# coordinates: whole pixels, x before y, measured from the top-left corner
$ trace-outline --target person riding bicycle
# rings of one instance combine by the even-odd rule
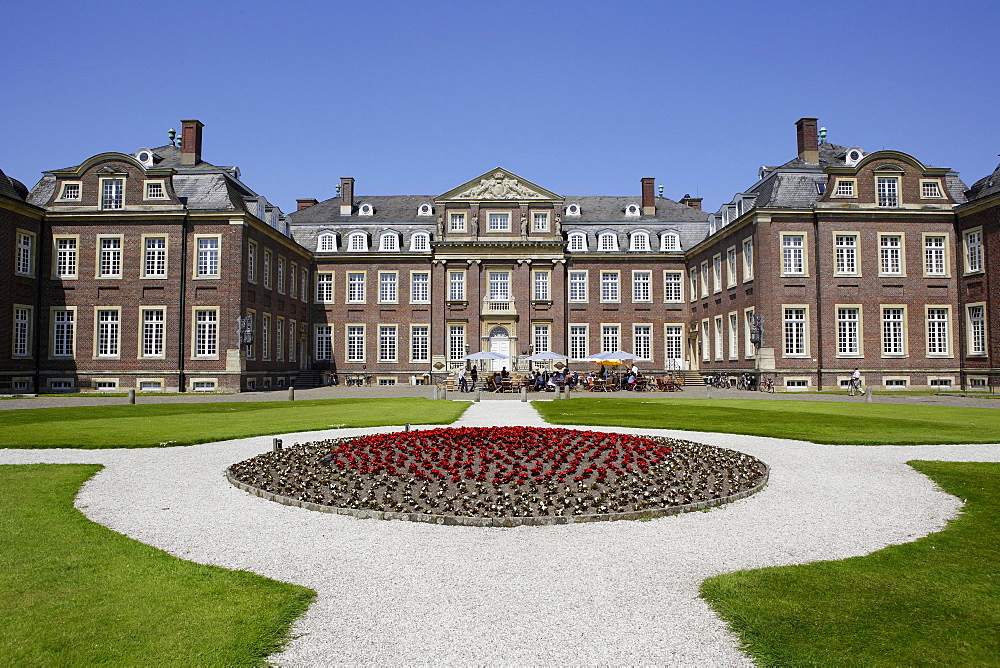
[[[849,384],[849,396],[855,396],[856,391],[862,395],[865,393],[861,386],[861,374],[858,368],[856,366],[851,376]]]

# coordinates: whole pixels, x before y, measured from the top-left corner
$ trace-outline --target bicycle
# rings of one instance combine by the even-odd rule
[[[762,378],[758,386],[759,392],[774,393],[774,379],[769,376]]]

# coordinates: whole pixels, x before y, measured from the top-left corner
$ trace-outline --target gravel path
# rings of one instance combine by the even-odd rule
[[[295,625],[293,642],[273,660],[282,665],[364,664],[577,664],[750,665],[732,636],[697,595],[700,582],[711,575],[742,569],[849,557],[912,540],[941,528],[962,504],[904,464],[907,460],[1000,461],[1000,445],[866,447],[817,445],[789,440],[666,430],[607,430],[674,436],[740,450],[761,458],[771,466],[770,484],[756,496],[708,511],[647,521],[494,529],[358,519],[283,506],[248,495],[227,484],[221,473],[229,464],[270,449],[271,437],[153,450],[0,450],[0,463],[103,463],[107,467],[84,486],[76,503],[92,520],[186,559],[254,572],[317,589],[319,599]],[[456,425],[545,424],[530,405],[514,402],[475,403]],[[284,444],[398,428],[335,430],[284,435]]]

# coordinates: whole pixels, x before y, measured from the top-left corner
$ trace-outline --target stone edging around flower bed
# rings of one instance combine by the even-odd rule
[[[491,527],[541,526],[588,522],[649,519],[711,508],[749,497],[759,491],[767,484],[769,476],[769,466],[764,462],[764,471],[759,482],[752,487],[728,496],[676,506],[627,512],[583,515],[504,517],[480,517],[407,513],[338,507],[303,501],[264,490],[237,480],[228,468],[225,473],[227,480],[235,487],[266,500],[315,511],[352,516],[359,519],[399,520],[444,525]]]

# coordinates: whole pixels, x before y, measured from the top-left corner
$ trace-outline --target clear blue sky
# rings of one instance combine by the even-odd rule
[[[330,198],[340,176],[354,176],[359,194],[439,194],[499,165],[562,195],[638,195],[641,177],[654,176],[670,198],[700,194],[711,211],[754,182],[759,165],[781,163],[795,156],[794,120],[817,115],[833,143],[907,151],[928,164],[955,168],[968,185],[995,169],[1000,151],[997,33],[1000,3],[992,2],[365,2],[62,2],[9,0],[0,6],[4,35],[0,48],[5,74],[0,100],[0,169],[32,186],[43,171],[73,165],[98,152],[160,146],[181,118],[197,118],[205,122],[204,158],[218,165],[240,165],[245,183],[288,212],[298,197]]]

